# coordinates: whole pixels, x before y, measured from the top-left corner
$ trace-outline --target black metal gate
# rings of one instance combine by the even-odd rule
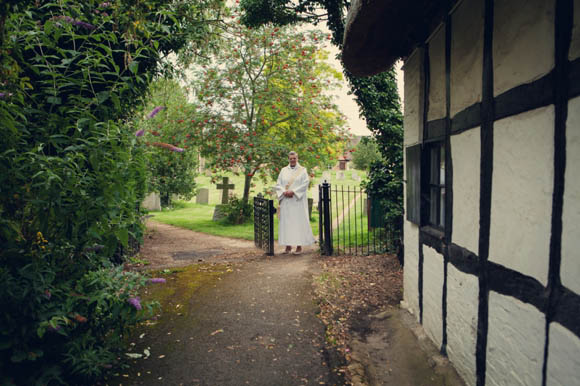
[[[265,250],[267,255],[274,255],[274,215],[275,211],[273,201],[264,198],[262,194],[258,194],[258,196],[254,198],[254,240],[256,247]]]
[[[373,200],[361,187],[339,186],[332,187],[326,182],[319,185],[319,241],[322,255],[365,255],[389,253],[398,253],[400,246],[400,230],[398,226],[386,224],[384,220],[385,208],[381,207],[379,200]]]

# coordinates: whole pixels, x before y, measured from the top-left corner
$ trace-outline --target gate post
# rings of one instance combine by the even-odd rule
[[[330,206],[331,199],[330,196],[330,183],[325,182],[321,185],[322,195],[322,207],[324,235],[323,246],[323,253],[328,256],[332,255],[333,251],[331,229]]]
[[[274,201],[272,200],[268,200],[268,219],[269,237],[268,249],[266,254],[269,256],[273,256],[274,254],[274,214],[276,210],[274,207]]]
[[[254,198],[254,240],[255,246],[266,251],[266,255],[270,256],[274,255],[274,215],[275,209],[273,200],[269,200],[263,197],[262,194],[258,194],[258,196]]]

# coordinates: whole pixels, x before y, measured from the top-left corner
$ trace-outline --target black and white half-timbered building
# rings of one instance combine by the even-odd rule
[[[468,385],[511,385],[564,386],[580,385],[580,0],[353,0],[349,11],[342,54],[345,67],[355,75],[371,75],[389,69],[398,58],[404,59],[404,151],[405,155],[404,306],[415,315],[431,339],[447,355]]]

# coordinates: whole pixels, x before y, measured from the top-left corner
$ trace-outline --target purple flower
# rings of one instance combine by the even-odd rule
[[[61,329],[61,326],[59,325],[57,325],[54,327],[50,325],[48,327],[48,331],[52,332],[56,332]]]
[[[180,148],[170,144],[162,142],[154,142],[150,144],[153,146],[164,148],[167,149],[171,151],[178,152],[182,152],[185,150],[182,148]]]
[[[128,299],[128,302],[138,310],[141,310],[142,308],[139,297],[132,297]]]
[[[148,282],[153,283],[166,283],[166,279],[162,278],[152,278],[148,280],[150,281]]]
[[[93,25],[92,24],[81,21],[74,20],[72,23],[74,25],[82,27],[88,30],[93,30],[97,28]]]
[[[141,129],[137,131],[136,130],[135,135],[137,137],[142,137],[144,135],[145,131],[144,129]]]
[[[149,113],[148,118],[152,118],[160,111],[165,107],[163,106],[157,106]]]
[[[79,26],[89,30],[94,30],[96,27],[92,24],[77,20],[69,16],[59,15],[61,16],[55,16],[50,19],[53,20],[61,20],[77,26]]]

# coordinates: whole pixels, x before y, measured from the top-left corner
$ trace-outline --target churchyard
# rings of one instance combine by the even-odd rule
[[[197,203],[197,196],[189,201],[175,200],[172,208],[159,211],[151,211],[154,220],[164,223],[219,236],[239,238],[253,241],[254,235],[254,229],[252,221],[243,224],[227,225],[222,222],[212,220],[216,205],[221,204],[223,190],[216,187],[223,182],[219,178],[217,183],[211,184],[211,177],[200,175],[196,177],[197,189],[208,189],[208,204]],[[352,188],[359,188],[362,179],[366,176],[366,172],[357,170],[338,171],[334,170],[323,171],[317,171],[312,179],[312,185],[309,191],[309,198],[313,198],[315,203],[312,210],[311,223],[314,235],[318,235],[318,213],[316,209],[316,203],[318,199],[318,184],[327,178],[333,187],[348,186]],[[226,174],[229,184],[234,184],[233,193],[237,198],[242,197],[244,176],[237,176],[233,173]],[[257,179],[253,179],[255,184],[251,192],[252,197],[274,187],[275,181],[267,185]],[[275,236],[277,240],[277,219],[275,215]]]
[[[317,199],[317,185],[322,182],[324,177],[330,176],[330,183],[334,185],[359,186],[361,181],[366,175],[366,171],[354,170],[339,171],[337,170],[329,170],[323,172],[319,170],[315,172],[315,177],[311,179],[311,186],[309,192],[309,197]],[[208,189],[209,196],[208,205],[216,205],[221,203],[222,190],[218,189],[216,184],[211,184],[211,177],[204,175],[200,175],[195,178],[198,189]],[[224,174],[229,178],[229,183],[234,184],[233,192],[237,197],[241,197],[243,193],[244,176],[240,175],[237,176],[233,173]],[[253,178],[252,183],[256,185],[251,189],[251,197],[261,193],[263,194],[266,189],[271,188],[275,185],[275,181],[265,184],[257,178]],[[196,202],[196,197],[190,201]],[[222,182],[221,177],[217,183]],[[343,176],[341,179],[341,173]]]

